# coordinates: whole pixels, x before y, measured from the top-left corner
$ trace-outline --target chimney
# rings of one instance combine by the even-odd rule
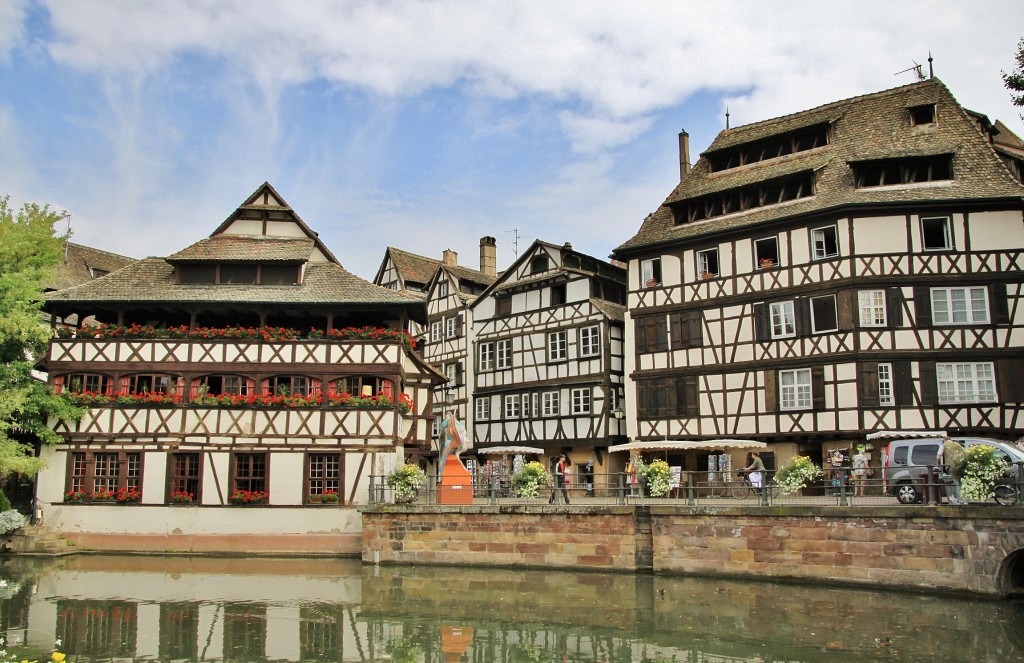
[[[457,256],[457,252],[453,251],[449,249],[444,249],[442,261],[445,266],[452,267],[458,266]]]
[[[679,145],[680,180],[684,179],[691,169],[689,150],[689,135],[685,130],[681,130],[678,137]]]
[[[479,271],[487,275],[492,277],[496,276],[496,240],[494,237],[487,236],[480,238],[480,266]]]

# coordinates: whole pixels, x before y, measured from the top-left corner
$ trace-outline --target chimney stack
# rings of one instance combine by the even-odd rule
[[[486,236],[480,239],[480,266],[479,271],[489,276],[496,277],[496,240],[494,237]]]
[[[679,145],[680,180],[684,179],[691,169],[689,150],[689,135],[685,130],[681,130],[678,137]]]
[[[458,266],[457,257],[458,253],[449,249],[444,249],[442,261],[445,266],[452,267]]]

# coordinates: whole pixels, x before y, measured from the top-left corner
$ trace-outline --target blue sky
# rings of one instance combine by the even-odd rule
[[[206,236],[265,180],[271,183],[352,272],[371,280],[388,245],[438,258],[447,247],[458,252],[460,264],[477,268],[479,237],[497,237],[499,270],[513,261],[515,237],[522,252],[537,238],[603,257],[631,236],[678,182],[677,132],[690,132],[692,161],[723,127],[726,107],[735,126],[911,82],[912,73],[896,74],[933,55],[935,72],[965,106],[1002,120],[1021,136],[1023,123],[999,75],[1013,67],[1016,44],[1024,34],[1024,3],[1018,1],[866,2],[462,2],[271,2],[259,0],[1,0],[0,13],[0,192],[15,203],[40,202],[71,212],[74,241],[132,256],[166,255]]]

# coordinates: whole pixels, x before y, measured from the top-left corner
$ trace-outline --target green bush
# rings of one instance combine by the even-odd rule
[[[775,473],[775,482],[779,489],[781,494],[791,494],[797,492],[811,482],[823,476],[823,470],[815,465],[808,456],[796,456]]]
[[[6,496],[2,489],[0,492],[0,512],[11,510],[11,504],[9,500]]]
[[[551,483],[551,478],[542,463],[534,461],[525,465],[511,477],[512,486],[515,496],[522,499],[531,499],[537,497],[541,486]]]

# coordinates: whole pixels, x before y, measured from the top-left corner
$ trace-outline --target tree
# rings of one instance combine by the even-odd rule
[[[0,478],[12,472],[34,475],[42,466],[40,459],[34,456],[33,439],[51,445],[62,439],[46,425],[51,418],[77,419],[82,411],[51,392],[47,384],[32,374],[33,362],[47,347],[52,331],[42,323],[39,311],[45,282],[61,259],[64,236],[57,236],[54,226],[62,214],[50,210],[48,206],[26,204],[15,213],[7,197],[0,197]]]
[[[1017,52],[1015,57],[1016,63],[1016,70],[1010,73],[1002,72],[1002,76],[1005,86],[1012,92],[1022,93],[1020,94],[1011,94],[1011,98],[1015,106],[1024,106],[1024,37],[1018,43]],[[1020,118],[1024,119],[1024,113],[1022,113]]]

